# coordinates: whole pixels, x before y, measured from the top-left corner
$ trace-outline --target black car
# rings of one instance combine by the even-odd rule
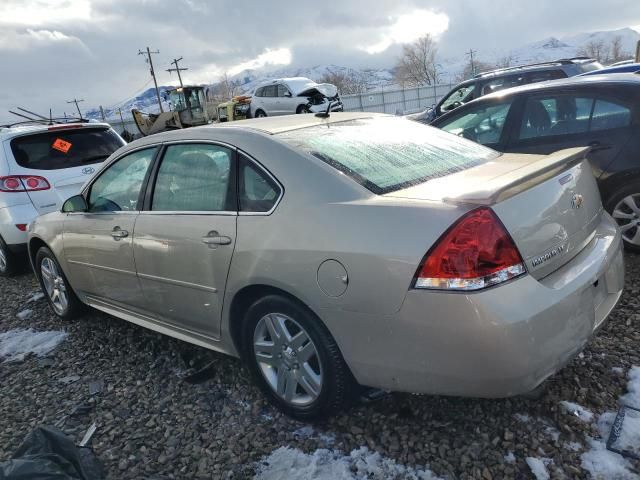
[[[437,105],[420,113],[408,115],[412,119],[427,123],[473,100],[488,94],[513,87],[550,80],[561,79],[595,71],[603,68],[601,64],[592,58],[584,57],[577,57],[541,63],[502,68],[480,73],[471,78],[457,85],[440,100]]]
[[[435,120],[431,125],[464,137],[502,152],[548,154],[561,149],[583,146],[592,147],[588,156],[598,182],[604,206],[619,223],[627,249],[640,252],[640,72],[589,76],[546,82],[505,90],[473,101]]]

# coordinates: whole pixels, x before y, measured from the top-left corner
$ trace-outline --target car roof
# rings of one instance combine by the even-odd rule
[[[67,126],[69,130],[76,130],[80,128],[111,128],[111,124],[100,122],[87,122],[85,123],[65,123],[49,125],[47,124],[34,124],[30,123],[20,124],[16,124],[9,126],[0,126],[0,141],[1,141],[31,133],[42,133],[52,130],[65,131]]]
[[[474,101],[481,100],[488,100],[502,97],[508,95],[512,95],[532,91],[569,86],[582,86],[596,84],[600,85],[613,84],[634,84],[640,86],[640,74],[636,73],[611,73],[607,74],[584,76],[578,76],[529,84],[498,91],[484,96]]]
[[[579,65],[596,62],[595,59],[588,57],[574,57],[576,58],[562,59],[538,63],[520,65],[509,67],[505,67],[478,73],[472,79],[480,79],[491,78],[521,72],[555,70],[562,70],[562,67],[569,65]]]

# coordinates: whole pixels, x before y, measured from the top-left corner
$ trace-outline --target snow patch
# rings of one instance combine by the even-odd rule
[[[516,458],[512,451],[508,451],[507,455],[504,455],[504,459],[506,463],[510,464],[514,464],[516,462]]]
[[[581,443],[577,442],[566,442],[564,445],[565,448],[572,451],[576,452],[582,450],[583,446]]]
[[[27,319],[28,318],[33,314],[33,310],[29,309],[25,309],[21,311],[16,315],[18,319],[23,320]]]
[[[589,423],[593,420],[594,414],[589,410],[585,408],[578,404],[567,401],[561,401],[560,403],[563,408],[568,414],[576,416],[584,422]]]
[[[43,356],[49,353],[57,347],[69,334],[63,331],[45,331],[37,332],[31,329],[15,329],[6,332],[0,333],[0,358],[5,358],[4,362],[21,361],[28,355],[32,353],[38,356]]]
[[[383,457],[378,453],[370,451],[366,446],[352,451],[348,456],[336,451],[321,449],[307,455],[298,449],[287,447],[280,447],[262,460],[258,465],[255,480],[278,480],[282,479],[293,480],[383,480],[390,479],[425,480],[434,480],[438,478],[430,470],[405,466],[397,463],[391,459]]]
[[[629,381],[627,385],[627,389],[628,393],[621,398],[621,402],[626,405],[636,408],[640,409],[640,367],[634,365],[629,371],[628,375]]]
[[[541,459],[533,457],[527,457],[526,462],[534,476],[535,476],[536,480],[549,480],[550,476],[547,467],[552,461],[551,459],[547,458],[543,458]]]
[[[582,468],[588,471],[593,478],[598,479],[637,480],[638,476],[632,471],[630,463],[620,455],[606,449],[604,441],[589,439],[590,449],[581,456],[581,464]]]
[[[35,302],[45,298],[45,296],[43,292],[35,292],[27,301],[27,303]]]
[[[612,366],[611,371],[617,374],[622,374],[624,373],[624,369],[621,367],[613,367]]]
[[[301,428],[294,431],[293,434],[296,437],[302,439],[316,439],[321,441],[327,446],[332,446],[335,442],[335,434],[318,432],[311,426],[306,426]]]
[[[514,416],[518,421],[524,423],[528,423],[531,421],[531,417],[527,414],[523,414],[518,413],[514,414]]]

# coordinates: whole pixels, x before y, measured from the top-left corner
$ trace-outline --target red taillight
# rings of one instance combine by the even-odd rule
[[[38,191],[50,189],[50,184],[44,177],[27,175],[17,175],[13,176],[0,177],[0,192],[17,192]]]
[[[16,224],[16,227],[21,231],[25,232],[27,229],[27,224]]]
[[[491,209],[484,207],[475,210],[464,216],[453,225],[439,240],[427,255],[417,273],[414,288],[421,288],[447,290],[477,290],[501,283],[523,274],[526,270],[521,256],[511,237],[504,226]]]

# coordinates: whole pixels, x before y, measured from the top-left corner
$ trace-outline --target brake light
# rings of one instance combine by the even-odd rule
[[[10,176],[0,177],[0,192],[22,192],[46,190],[50,189],[50,184],[44,177],[28,175],[16,175]]]
[[[502,223],[490,208],[482,207],[467,214],[455,223],[438,241],[425,257],[417,272],[413,288],[447,290],[472,291],[499,284],[526,273],[523,260],[513,240]]]
[[[84,126],[81,124],[62,124],[64,125],[52,126],[48,127],[48,131],[63,130],[81,128]]]
[[[18,230],[25,232],[27,229],[27,224],[18,224],[14,225],[18,228]]]

